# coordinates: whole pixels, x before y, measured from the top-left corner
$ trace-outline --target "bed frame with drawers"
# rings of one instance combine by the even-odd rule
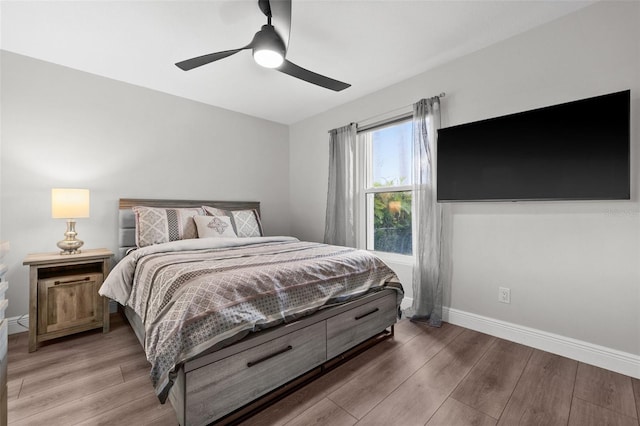
[[[385,289],[341,305],[325,309],[296,321],[251,334],[238,342],[213,352],[206,352],[194,359],[188,361],[180,367],[168,398],[176,412],[180,425],[206,425],[214,422],[233,423],[309,380],[312,376],[320,374],[344,358],[345,354],[367,341],[392,335],[397,316],[397,294],[395,290]],[[246,202],[121,199],[119,216],[120,232],[120,258],[135,242],[135,223],[131,207],[138,205],[157,207],[196,207],[207,205],[224,209],[259,209],[259,202]],[[144,327],[139,317],[130,308],[124,308],[125,313],[140,342],[144,342]]]

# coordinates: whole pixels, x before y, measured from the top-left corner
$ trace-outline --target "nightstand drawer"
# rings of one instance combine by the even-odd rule
[[[103,306],[102,299],[97,293],[102,283],[103,275],[98,273],[91,273],[56,277],[54,278],[38,280],[38,334],[40,335],[74,327],[93,326],[103,321]]]

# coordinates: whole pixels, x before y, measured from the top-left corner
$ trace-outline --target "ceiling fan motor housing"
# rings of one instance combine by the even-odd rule
[[[262,26],[261,30],[256,33],[250,45],[253,49],[254,58],[257,52],[266,50],[277,53],[278,53],[283,59],[286,53],[286,49],[284,43],[281,38],[277,33],[272,25],[266,24]]]

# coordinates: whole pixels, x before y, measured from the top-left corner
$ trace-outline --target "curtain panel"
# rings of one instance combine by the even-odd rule
[[[428,99],[422,99],[413,106],[414,187],[415,233],[415,262],[413,270],[413,306],[405,313],[414,321],[423,321],[434,327],[441,327],[443,288],[449,279],[450,264],[449,247],[450,243],[448,206],[437,203],[436,184],[436,150],[437,130],[440,126],[440,97],[435,97]]]
[[[357,247],[356,217],[358,212],[357,163],[356,151],[357,131],[355,123],[329,131],[330,138],[329,173],[324,243],[352,247]]]

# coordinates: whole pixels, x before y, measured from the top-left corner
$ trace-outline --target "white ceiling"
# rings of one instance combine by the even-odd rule
[[[360,1],[293,0],[291,37],[287,59],[305,68],[353,84],[350,88],[338,93],[318,87],[273,70],[264,69],[253,62],[250,51],[244,51],[223,60],[186,72],[174,67],[175,62],[212,52],[245,46],[266,21],[255,0],[197,1],[4,1],[0,4],[2,49],[88,72],[281,123],[291,124],[419,74],[433,67],[520,33],[586,6],[593,1],[415,1],[381,0]]]

